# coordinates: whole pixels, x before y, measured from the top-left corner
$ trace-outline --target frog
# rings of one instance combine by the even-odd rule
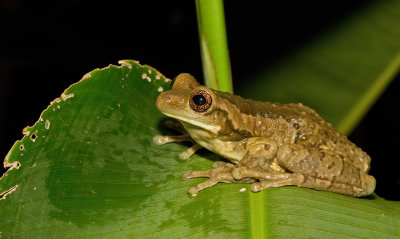
[[[314,110],[300,103],[292,103],[286,104],[265,102],[248,99],[227,92],[217,91],[202,85],[191,75],[187,73],[181,73],[171,82],[171,89],[163,92],[157,97],[156,106],[161,113],[176,120],[178,123],[167,121],[166,126],[180,131],[182,135],[169,136],[155,135],[153,139],[155,144],[160,145],[173,142],[190,141],[195,144],[187,150],[178,155],[183,159],[188,159],[199,149],[204,148],[221,156],[226,161],[215,161],[209,170],[187,172],[181,177],[185,180],[196,178],[207,178],[207,180],[190,188],[186,191],[193,196],[197,195],[200,191],[220,183],[250,183],[250,190],[255,193],[265,189],[286,186],[294,186],[325,191],[356,197],[366,196],[374,192],[376,185],[376,179],[369,174],[371,157],[358,147],[326,121]]]

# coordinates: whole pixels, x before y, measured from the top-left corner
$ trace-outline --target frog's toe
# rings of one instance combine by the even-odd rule
[[[162,145],[168,142],[168,138],[167,138],[168,136],[157,135],[153,137],[153,143],[157,145]]]
[[[206,177],[210,177],[210,170],[207,170],[203,171],[194,171],[188,172],[182,175],[182,179],[185,180],[193,178]]]
[[[250,190],[253,192],[258,192],[265,188],[265,187],[263,188],[261,183],[263,182],[254,182],[256,183],[252,183],[250,187]]]
[[[183,160],[189,159],[193,154],[188,153],[188,151],[183,151],[185,152],[182,152],[179,154],[178,155],[179,158]]]
[[[155,135],[153,138],[153,143],[155,143],[157,145],[162,145],[167,143],[176,142],[190,141],[191,142],[193,141],[189,135],[175,135],[171,136]]]
[[[250,187],[251,191],[254,192],[258,192],[265,189],[273,187],[279,187],[284,186],[295,185],[295,181],[297,175],[294,175],[294,177],[289,177],[285,178],[277,179],[273,181],[267,180],[261,180],[258,182],[252,183]]]
[[[192,187],[187,190],[188,194],[192,195],[193,196],[197,196],[198,191],[199,191],[196,187]]]
[[[213,168],[224,167],[232,167],[235,165],[228,163],[227,163],[223,161],[218,161],[214,162],[212,166]]]
[[[188,159],[198,150],[202,148],[203,147],[198,144],[194,144],[194,145],[178,155],[179,158],[184,160]]]
[[[260,181],[251,184],[250,189],[253,192],[258,192],[268,188],[275,187],[279,187],[281,186],[292,185],[288,183],[290,182],[285,182],[265,181]]]
[[[182,176],[183,181],[184,180],[187,180],[193,177],[191,177],[191,172],[186,172],[188,173],[184,173]]]
[[[206,181],[195,186],[188,189],[188,193],[192,195],[193,196],[197,195],[198,192],[207,188],[213,186],[219,182],[219,181],[214,179],[210,179]]]
[[[238,167],[234,169],[233,168],[232,174],[233,178],[238,180],[239,179],[243,178],[241,173],[241,169]]]
[[[247,169],[243,167],[237,167],[232,170],[232,177],[237,180],[241,180],[242,179],[250,176],[250,177],[254,175],[248,175],[247,173]]]

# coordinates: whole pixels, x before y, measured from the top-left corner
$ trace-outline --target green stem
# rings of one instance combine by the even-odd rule
[[[209,87],[222,91],[233,93],[230,64],[225,25],[224,11],[223,4],[223,0],[196,0],[196,6],[201,52],[205,84]]]

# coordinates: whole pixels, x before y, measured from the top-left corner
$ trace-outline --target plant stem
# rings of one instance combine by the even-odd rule
[[[233,93],[229,55],[227,43],[224,14],[223,0],[196,0],[196,6],[199,34],[202,60],[205,83],[207,86],[217,90]]]

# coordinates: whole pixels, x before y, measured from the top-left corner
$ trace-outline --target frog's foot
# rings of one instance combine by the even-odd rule
[[[188,189],[188,193],[192,195],[192,196],[196,196],[198,192],[202,190],[212,186],[220,182],[229,183],[237,183],[241,182],[245,183],[250,181],[247,179],[237,180],[232,177],[232,171],[235,167],[235,165],[230,163],[226,163],[221,161],[218,161],[213,164],[213,168],[208,170],[202,171],[194,171],[186,173],[181,177],[185,180],[193,178],[204,177],[210,178],[206,181]]]
[[[169,120],[168,119],[165,123],[166,127],[182,133],[182,135],[165,136],[161,135],[157,135],[153,137],[153,140],[154,144],[158,145],[162,145],[173,142],[190,142],[194,143],[194,145],[178,155],[179,159],[187,159],[191,157],[196,151],[202,148],[199,144],[195,143],[191,137],[190,137],[182,126],[182,125],[173,121]]]
[[[236,167],[232,172],[233,177],[237,180],[244,178],[251,178],[258,179],[259,182],[252,183],[251,187],[251,191],[256,192],[260,191],[267,188],[274,187],[278,187],[292,185],[297,185],[305,180],[303,174],[293,173],[271,172],[267,172],[256,170],[249,169],[244,167]]]
[[[189,135],[164,136],[160,135],[155,135],[153,138],[153,142],[157,145],[162,145],[173,142],[181,142],[188,141],[193,142],[193,141]]]
[[[181,133],[183,135],[165,136],[161,135],[157,135],[153,137],[153,142],[157,145],[162,145],[168,143],[175,142],[179,142],[188,141],[193,142],[192,138],[188,135],[186,131],[181,124],[178,123],[171,120],[168,120],[164,123],[167,128],[174,130]]]
[[[157,135],[153,137],[153,142],[157,145],[162,145],[167,143],[176,142],[181,142],[188,141],[193,142],[193,141],[189,135],[168,136]],[[181,159],[187,159],[191,157],[197,151],[203,147],[196,143],[194,145],[189,148],[185,151],[179,154],[178,157]]]
[[[178,156],[180,159],[184,159],[184,160],[188,159],[198,150],[202,148],[203,147],[198,144],[195,144],[189,148],[185,151],[179,154]]]
[[[291,178],[286,178],[288,179],[283,179],[276,181],[261,180],[258,182],[252,183],[250,187],[250,190],[253,192],[258,192],[265,189],[273,187],[279,187],[284,186],[295,185],[295,184]]]

